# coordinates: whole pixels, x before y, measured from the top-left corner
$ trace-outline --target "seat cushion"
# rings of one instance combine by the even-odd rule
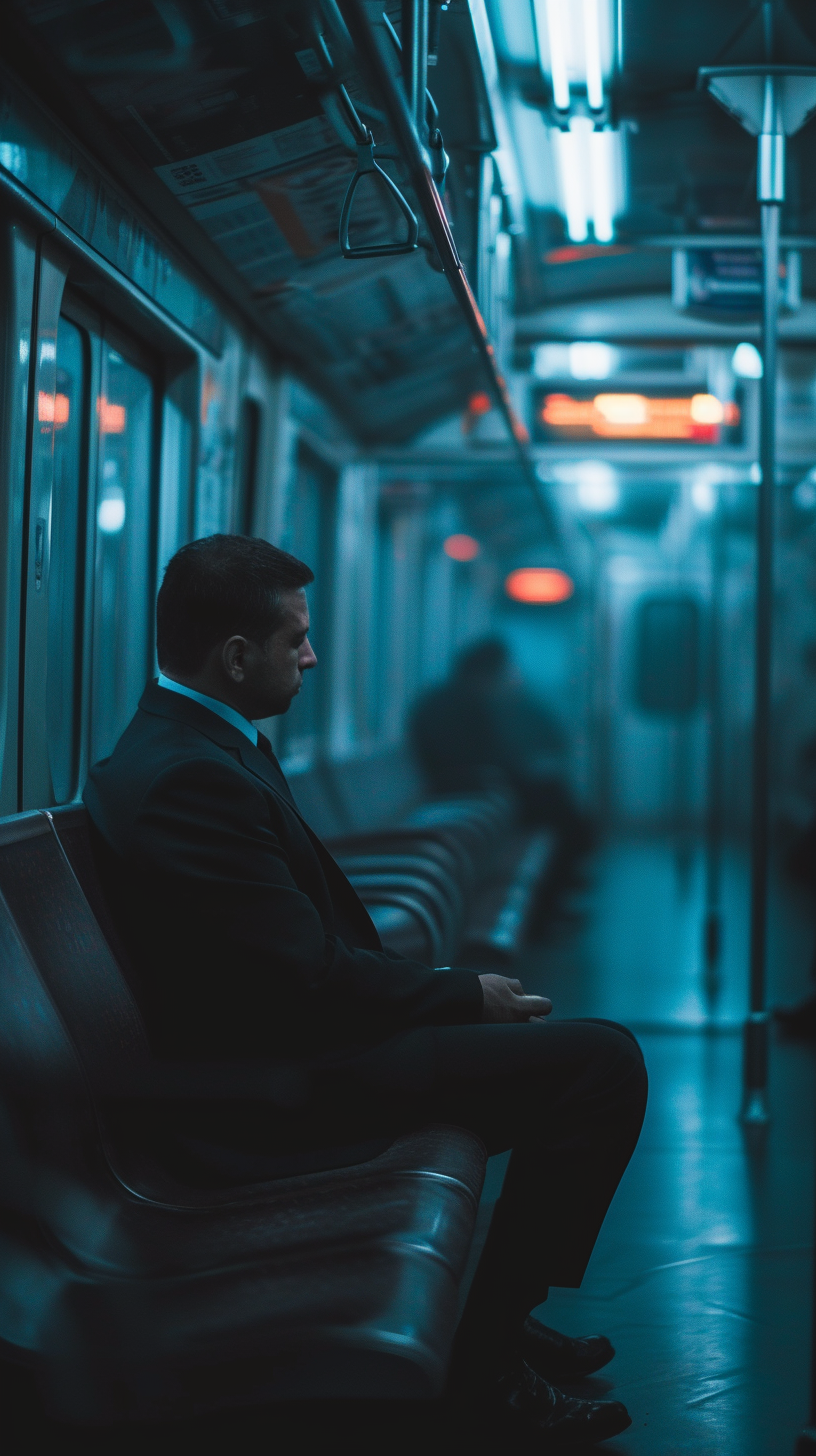
[[[78,1221],[70,1253],[73,1270],[59,1308],[62,1347],[72,1349],[70,1382],[62,1359],[50,1399],[63,1417],[80,1420],[179,1416],[240,1402],[305,1398],[433,1398],[442,1392],[458,1311],[458,1292],[472,1239],[485,1164],[485,1149],[473,1133],[438,1125],[399,1138],[387,1152],[365,1164],[222,1195],[222,1202],[186,1207],[119,1195],[97,1218]],[[83,1227],[88,1230],[89,1247],[82,1248]]]

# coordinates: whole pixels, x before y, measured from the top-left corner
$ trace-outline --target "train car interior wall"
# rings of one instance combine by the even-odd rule
[[[81,795],[91,766],[110,755],[158,668],[153,613],[165,566],[184,543],[220,534],[262,538],[308,563],[313,669],[288,712],[262,722],[303,816],[353,883],[385,945],[428,966],[498,973],[553,1001],[552,1018],[623,1022],[640,1041],[651,1082],[646,1122],[579,1289],[554,1287],[537,1317],[568,1335],[607,1334],[616,1359],[568,1389],[574,1399],[624,1402],[633,1424],[599,1448],[621,1456],[803,1456],[816,1449],[812,1274],[816,1084],[816,103],[816,10],[795,0],[176,0],[8,0],[0,68],[0,1437],[8,1453],[550,1451],[568,1447],[481,1415],[450,1373],[454,1335],[501,1192],[509,1157],[450,1151],[443,1131],[329,1173],[301,1170],[232,1205],[225,1187],[146,1193],[140,1152],[118,1164],[106,1140],[107,1097],[123,1097],[137,1035],[87,853]],[[443,1275],[412,1278],[429,1249]]]

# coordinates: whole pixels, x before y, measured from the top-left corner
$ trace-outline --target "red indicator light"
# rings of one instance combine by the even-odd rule
[[[477,392],[472,395],[468,402],[468,410],[470,414],[478,416],[487,414],[492,408],[492,402],[490,396],[485,392]]]
[[[528,567],[515,570],[508,575],[505,582],[505,593],[515,601],[531,604],[554,604],[568,600],[574,593],[574,583],[567,573],[557,568]]]
[[[446,555],[453,560],[460,562],[468,562],[473,560],[480,554],[480,546],[478,541],[472,536],[462,533],[457,533],[447,537],[443,543],[443,549]]]

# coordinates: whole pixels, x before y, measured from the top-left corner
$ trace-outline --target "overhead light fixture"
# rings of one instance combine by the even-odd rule
[[[570,112],[573,87],[586,92],[586,102],[591,112],[603,112],[605,101],[605,83],[612,66],[612,8],[610,0],[532,0],[540,68],[551,88],[554,109],[558,112]]]
[[[611,242],[614,236],[614,219],[621,209],[623,198],[623,140],[620,131],[596,128],[587,116],[572,116],[568,129],[557,129],[554,133],[558,164],[558,177],[561,209],[565,217],[570,241],[580,243],[587,239],[591,220],[595,240],[601,243]]]
[[[469,562],[475,559],[480,553],[480,546],[478,541],[472,536],[465,533],[454,533],[446,538],[443,543],[443,551],[451,559],[458,562]]]
[[[505,590],[508,597],[518,602],[534,605],[549,605],[564,602],[573,596],[575,588],[574,582],[566,572],[556,568],[526,567],[511,571],[505,581]]]
[[[763,366],[762,357],[755,345],[749,342],[741,342],[735,349],[731,361],[734,374],[742,378],[761,379],[763,372]]]
[[[592,111],[601,111],[604,103],[603,86],[603,71],[601,51],[601,25],[599,0],[583,0],[584,46],[585,69],[588,105]]]
[[[592,124],[587,118],[573,117],[568,130],[559,130],[554,134],[558,151],[559,178],[562,206],[566,221],[568,237],[574,242],[583,242],[588,236],[589,216],[587,134],[591,132]]]
[[[616,149],[620,144],[620,134],[614,131],[595,129],[589,135],[589,153],[591,192],[590,208],[596,242],[612,242],[614,234],[614,217],[616,210],[616,168],[617,164]]]
[[[617,349],[604,342],[596,341],[581,341],[570,344],[568,354],[570,374],[576,379],[605,379],[613,373],[617,365],[619,356]]]
[[[592,514],[607,514],[615,511],[620,503],[620,491],[614,470],[605,461],[582,461],[576,468],[576,496],[578,505],[586,512]]]
[[[570,91],[567,58],[567,45],[566,22],[563,0],[534,0],[534,11],[542,70],[549,74],[553,95],[553,104],[557,110],[567,112],[570,106]],[[545,36],[549,65],[545,60]]]

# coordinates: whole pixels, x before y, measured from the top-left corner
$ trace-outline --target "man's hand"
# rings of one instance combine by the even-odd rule
[[[484,997],[482,1023],[513,1023],[540,1020],[549,1015],[552,1009],[552,1002],[546,997],[525,995],[521,983],[517,980],[508,979],[498,974],[479,975]]]

